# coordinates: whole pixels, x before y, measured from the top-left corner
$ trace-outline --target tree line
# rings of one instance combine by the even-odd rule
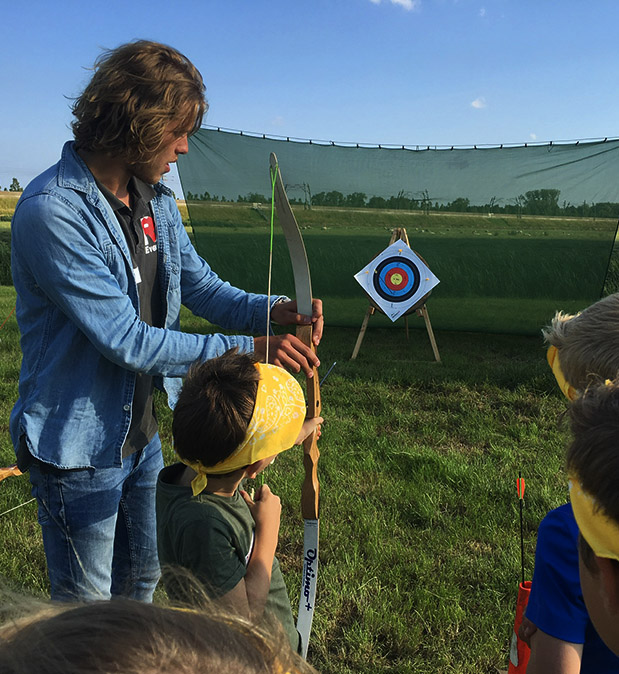
[[[2,191],[16,192],[20,192],[22,191],[22,187],[21,187],[19,182],[15,176],[12,180],[11,185],[7,188],[8,187],[0,188],[4,190]]]
[[[451,212],[468,213],[525,215],[615,218],[619,217],[619,203],[607,202],[572,204],[566,201],[560,202],[560,189],[540,189],[528,191],[510,199],[500,199],[494,196],[485,204],[471,204],[470,199],[465,197],[459,197],[450,202],[445,203],[433,198],[426,189],[413,196],[403,190],[390,197],[373,196],[369,197],[363,192],[355,192],[345,195],[338,191],[320,192],[312,195],[308,185],[299,186],[295,185],[294,189],[302,187],[303,198],[296,198],[289,195],[290,203],[308,208],[314,206],[402,210],[430,212]],[[250,193],[246,196],[238,195],[236,203],[270,203],[270,199],[258,193]],[[207,191],[200,196],[187,191],[186,200],[211,201],[235,201],[224,197],[211,196]]]

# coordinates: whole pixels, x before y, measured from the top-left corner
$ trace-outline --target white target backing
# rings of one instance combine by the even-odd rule
[[[403,315],[438,284],[439,280],[431,271],[420,257],[402,240],[398,240],[389,246],[375,258],[363,269],[354,276],[357,281],[381,310],[393,321]]]

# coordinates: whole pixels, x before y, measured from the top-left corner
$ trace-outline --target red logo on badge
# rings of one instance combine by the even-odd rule
[[[141,218],[141,223],[145,236],[146,237],[150,238],[153,243],[156,243],[156,234],[153,220],[151,216],[146,216]]]

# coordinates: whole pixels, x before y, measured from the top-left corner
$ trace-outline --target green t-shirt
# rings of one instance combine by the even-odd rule
[[[158,552],[161,565],[174,565],[188,569],[204,586],[209,595],[216,598],[232,590],[246,574],[246,566],[250,558],[254,540],[254,522],[249,508],[237,490],[232,498],[204,492],[194,497],[191,488],[174,484],[185,466],[178,463],[163,469],[158,478],[156,503]],[[280,621],[289,637],[293,649],[298,652],[299,636],[294,624],[290,603],[278,560],[274,557],[269,594],[265,609]],[[172,599],[185,599],[175,595],[175,586],[167,582],[166,589]]]

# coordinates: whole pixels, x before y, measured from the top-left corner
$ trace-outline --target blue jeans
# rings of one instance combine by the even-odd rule
[[[157,477],[163,466],[160,440],[157,433],[144,449],[125,458],[121,468],[60,470],[35,460],[29,470],[33,495],[38,501],[38,518],[41,525],[51,587],[51,599],[62,601],[108,599],[116,595],[150,602],[160,574],[156,541],[155,492]]]

